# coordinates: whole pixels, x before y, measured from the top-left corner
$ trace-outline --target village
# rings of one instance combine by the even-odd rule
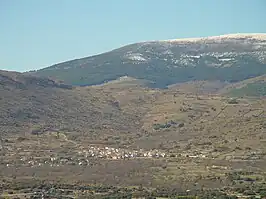
[[[14,158],[7,158],[2,161],[8,167],[16,165],[35,167],[47,165],[53,167],[65,165],[71,165],[88,166],[92,165],[93,160],[101,159],[110,160],[126,160],[140,158],[163,158],[167,157],[167,154],[158,150],[152,150],[146,151],[142,149],[138,150],[133,150],[117,148],[107,147],[102,147],[90,146],[87,148],[83,148],[66,153],[55,153],[51,150],[44,150],[40,151],[30,150],[24,150],[17,148],[15,153],[10,152],[5,155],[9,156]],[[46,155],[50,153],[52,155]],[[14,152],[14,148],[12,151]]]
[[[250,151],[241,156],[242,155],[228,155],[222,156],[221,153],[210,150],[201,151],[197,150],[190,150],[183,153],[175,153],[163,151],[156,149],[146,150],[142,149],[134,150],[104,146],[90,146],[86,147],[80,147],[67,151],[56,152],[50,149],[39,150],[18,148],[9,148],[2,162],[7,167],[17,166],[38,167],[44,166],[57,167],[65,165],[92,166],[95,160],[113,160],[111,161],[119,160],[142,159],[157,159],[181,157],[185,158],[194,159],[215,159],[220,157],[222,159],[231,161],[238,160],[246,161],[253,160],[259,160],[265,156],[265,153],[258,151]]]

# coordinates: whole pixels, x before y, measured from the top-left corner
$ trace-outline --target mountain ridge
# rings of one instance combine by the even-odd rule
[[[200,37],[190,38],[179,38],[175,39],[159,40],[150,40],[138,42],[130,43],[124,45],[118,48],[115,48],[111,50],[105,52],[99,53],[92,55],[84,57],[79,58],[71,59],[54,64],[53,64],[50,66],[39,69],[40,70],[60,64],[66,63],[67,62],[80,60],[85,59],[89,57],[94,57],[99,56],[103,54],[118,50],[127,46],[133,45],[135,44],[139,44],[155,42],[189,42],[202,41],[210,39],[226,39],[224,38],[242,39],[246,38],[257,39],[266,40],[266,33],[236,33],[234,34],[224,34],[217,36]],[[30,71],[26,71],[25,73],[31,72],[34,71],[39,71],[37,70],[32,70]]]
[[[101,54],[56,64],[46,68],[32,72],[37,75],[49,77],[62,80],[68,84],[81,86],[102,84],[107,81],[111,81],[123,76],[129,76],[138,79],[143,79],[155,82],[154,87],[164,88],[172,84],[196,80],[218,80],[223,81],[236,82],[261,75],[266,74],[266,34],[236,34],[232,35],[228,35],[200,38],[196,41],[190,42],[192,39],[187,39],[164,41],[156,41],[140,42],[124,46]]]
[[[216,36],[199,37],[191,38],[180,38],[176,39],[162,40],[163,41],[167,41],[171,42],[171,41],[175,42],[182,41],[197,41],[212,40],[229,39],[243,39],[247,38],[252,39],[266,40],[266,33],[235,33],[231,34],[224,34]]]

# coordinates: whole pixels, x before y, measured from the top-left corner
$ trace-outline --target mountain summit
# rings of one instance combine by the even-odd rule
[[[102,54],[60,63],[34,72],[35,74],[43,76],[48,76],[62,80],[69,84],[76,85],[93,85],[116,79],[122,76],[127,76],[135,78],[148,80],[154,82],[154,87],[164,88],[169,85],[182,82],[198,80],[217,80],[229,82],[236,82],[261,75],[266,74],[266,34],[231,34],[211,37],[180,39],[142,42],[128,45]]]
[[[266,41],[266,34],[262,33],[238,33],[236,34],[229,34],[217,36],[204,37],[192,38],[183,38],[179,39],[165,40],[163,41],[174,42],[196,42],[211,41],[209,40],[216,41],[221,41],[231,39],[235,40],[236,39],[254,39],[264,41]]]

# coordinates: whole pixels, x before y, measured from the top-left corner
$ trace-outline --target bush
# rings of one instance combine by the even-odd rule
[[[228,104],[238,104],[238,103],[237,99],[230,99],[228,102]]]
[[[171,124],[167,123],[165,124],[154,124],[153,127],[155,130],[164,129],[172,127],[171,126]]]
[[[261,190],[263,191],[259,191],[261,192],[259,193],[261,197],[266,197],[266,190]]]

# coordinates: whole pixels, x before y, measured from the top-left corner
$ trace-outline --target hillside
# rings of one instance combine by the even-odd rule
[[[129,76],[138,79],[144,79],[154,82],[153,87],[163,88],[169,85],[184,82],[198,80],[203,80],[236,82],[261,75],[266,74],[266,34],[232,34],[212,37],[188,39],[182,39],[159,41],[142,42],[129,45],[98,55],[79,59],[57,64],[37,71],[31,72],[43,76],[47,76],[62,80],[71,85],[93,85],[116,79],[122,76]]]
[[[0,153],[0,181],[2,189],[0,194],[3,198],[20,196],[40,198],[42,193],[49,198],[59,198],[63,195],[66,199],[78,197],[103,199],[111,195],[121,199],[128,193],[130,199],[153,195],[160,198],[179,195],[183,196],[188,194],[195,195],[203,194],[202,198],[212,198],[210,191],[223,195],[233,196],[241,194],[245,196],[249,195],[264,194],[266,178],[266,150],[265,119],[266,103],[265,99],[239,99],[232,101],[229,97],[200,92],[195,94],[192,82],[166,89],[154,89],[146,87],[148,82],[129,77],[125,77],[99,85],[79,87],[69,86],[51,79],[13,72],[1,71],[0,76]],[[204,89],[214,91],[224,85],[217,82],[210,83],[203,81],[200,85],[205,84]]]
[[[266,75],[262,75],[257,77],[248,79],[240,82],[228,85],[221,89],[219,91],[220,94],[224,94],[235,97],[261,97],[266,96]]]
[[[258,76],[254,78],[250,78],[245,80],[234,83],[218,81],[190,81],[182,83],[179,83],[168,86],[168,89],[174,91],[178,91],[184,93],[189,93],[198,95],[203,94],[216,94],[234,97],[261,97],[266,96],[266,75],[261,75],[263,76]]]
[[[110,88],[110,89],[115,88],[122,88],[127,89],[125,88],[140,87],[152,87],[152,86],[154,83],[150,81],[141,79],[137,79],[130,77],[126,76],[122,76],[114,80],[106,81],[105,83],[96,85],[93,85],[93,87],[97,87],[106,86]]]
[[[18,73],[16,72],[0,71],[0,122],[0,131],[4,133],[31,133],[32,131],[42,133],[52,131],[61,131],[77,133],[85,132],[89,129],[96,132],[105,130],[102,128],[112,128],[118,132],[135,128],[134,123],[137,120],[129,114],[122,113],[117,102],[106,94],[101,92],[97,92],[92,88],[76,88],[65,84],[59,83],[51,79]]]

